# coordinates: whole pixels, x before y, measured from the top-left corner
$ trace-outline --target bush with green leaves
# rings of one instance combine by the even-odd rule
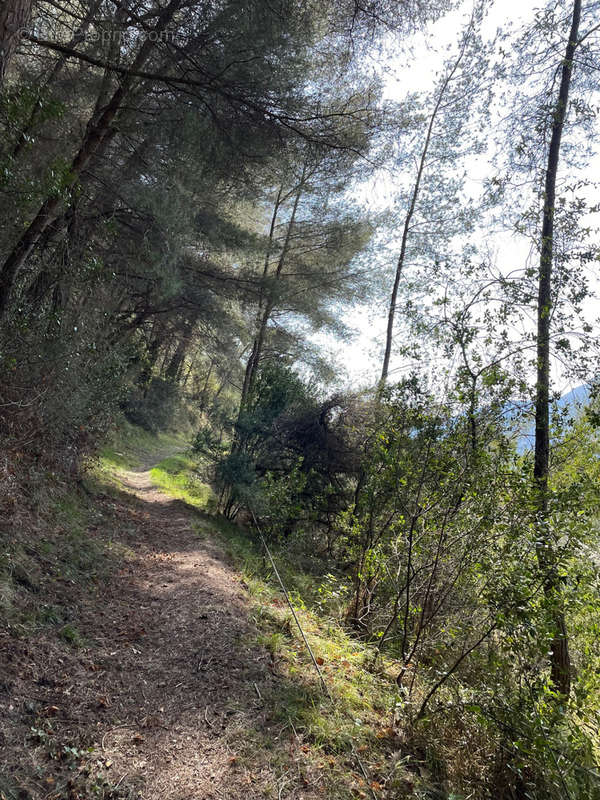
[[[197,432],[192,441],[192,448],[193,452],[200,456],[203,456],[213,463],[222,458],[226,451],[226,447],[223,443],[221,437],[217,437],[209,425],[203,425]]]
[[[261,516],[264,510],[268,513],[269,496],[272,492],[264,492],[263,481],[267,487],[280,480],[280,492],[283,484],[292,479],[290,471],[297,458],[286,445],[285,431],[290,419],[312,401],[310,389],[292,369],[276,364],[267,364],[261,370],[247,403],[240,411],[235,429],[231,452],[222,456],[214,440],[204,432],[200,432],[197,437],[198,446],[208,449],[209,454],[216,456],[216,476],[222,499],[222,506],[228,518],[233,518],[243,508]]]
[[[248,453],[241,450],[234,450],[221,459],[216,466],[215,470],[217,485],[220,491],[222,510],[228,518],[233,520],[242,507],[251,511],[258,510],[262,503],[262,496],[254,462]]]
[[[569,708],[562,707],[549,679],[548,652],[554,634],[551,598],[545,590],[546,576],[539,569],[537,532],[532,510],[530,455],[520,455],[510,440],[500,406],[482,402],[482,411],[465,406],[460,396],[441,404],[414,381],[405,381],[376,400],[366,397],[291,406],[266,403],[269,414],[257,404],[257,426],[245,429],[251,446],[226,462],[238,486],[236,498],[256,511],[262,528],[301,563],[302,553],[322,555],[317,568],[329,572],[327,592],[344,601],[343,617],[356,634],[370,642],[376,652],[397,660],[398,711],[415,740],[427,740],[429,752],[448,752],[441,781],[466,796],[526,797],[535,800],[597,797],[594,765],[600,743],[597,736],[599,640],[588,620],[599,612],[597,572],[583,561],[597,544],[596,512],[597,444],[591,430],[583,432],[579,444],[568,453],[572,432],[556,445],[565,458],[554,472],[549,519],[564,591],[578,681]],[[477,741],[477,752],[457,770],[457,755],[448,744],[450,730],[460,730]],[[272,387],[263,397],[277,396]]]

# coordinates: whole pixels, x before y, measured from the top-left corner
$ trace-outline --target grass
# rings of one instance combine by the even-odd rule
[[[187,455],[179,454],[164,459],[151,470],[150,475],[156,485],[172,496],[183,501],[197,509],[211,509],[214,505],[214,497],[211,487],[202,481],[198,473],[198,463]]]
[[[42,629],[55,628],[57,637],[76,648],[84,645],[83,638],[71,622],[70,611],[52,598],[56,587],[66,584],[84,586],[88,592],[97,592],[105,574],[130,555],[124,545],[89,534],[97,528],[109,528],[114,522],[108,509],[77,488],[56,482],[49,475],[45,481],[43,494],[36,514],[25,517],[10,537],[0,537],[0,619],[17,637],[27,637]],[[185,444],[183,437],[173,434],[154,435],[124,421],[116,431],[114,439],[102,452],[98,460],[90,466],[85,482],[96,493],[117,492],[121,487],[114,474],[120,470],[134,468],[151,460],[153,453],[181,449]]]
[[[114,523],[110,515],[81,491],[73,490],[55,497],[49,492],[45,508],[31,523],[36,526],[35,535],[16,535],[1,541],[0,568],[0,618],[14,636],[27,638],[42,630],[54,628],[58,638],[76,647],[84,646],[85,642],[71,621],[73,611],[56,599],[56,593],[61,587],[78,585],[88,593],[98,592],[107,573],[115,569],[130,554],[124,546],[113,541],[95,537],[91,531]]]
[[[202,481],[198,473],[198,464],[189,454],[189,443],[182,434],[165,433],[153,434],[124,421],[120,425],[112,442],[103,449],[98,463],[93,471],[94,480],[103,484],[105,488],[119,488],[118,471],[137,469],[149,464],[163,453],[171,451],[169,455],[161,460],[150,471],[151,477],[156,486],[172,496],[185,502],[196,509],[211,509],[214,502],[213,494],[210,486]]]

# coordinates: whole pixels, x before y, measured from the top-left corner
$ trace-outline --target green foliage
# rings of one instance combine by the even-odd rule
[[[4,406],[0,421],[6,447],[26,452],[37,461],[73,473],[84,456],[95,450],[107,433],[124,393],[122,382],[126,371],[125,353],[117,348],[108,349],[96,340],[95,333],[66,319],[56,320],[50,330],[44,330],[46,324],[24,319],[14,328],[18,335],[0,349],[0,365],[5,375],[2,390]],[[29,399],[26,403],[19,402],[24,392]],[[67,330],[60,327],[61,321]]]
[[[192,449],[194,453],[207,458],[212,461],[215,461],[225,454],[226,448],[222,442],[207,425],[197,432],[192,442]]]
[[[68,624],[61,628],[59,634],[62,639],[75,647],[82,647],[84,643],[80,633],[73,625]]]
[[[128,421],[152,433],[157,433],[166,429],[170,426],[179,407],[179,395],[176,385],[155,376],[144,390],[136,389],[132,391],[125,404],[123,410]]]
[[[265,532],[272,538],[281,538],[290,533],[292,524],[302,518],[307,522],[305,512],[306,500],[305,491],[310,477],[302,468],[302,458],[297,463],[290,467],[289,471],[278,477],[271,472],[267,472],[261,481],[261,493],[263,500],[261,519],[261,523]]]
[[[277,421],[281,419],[285,412],[302,407],[311,399],[311,390],[292,368],[270,362],[261,369],[248,402],[241,410],[237,426],[241,440],[249,444],[251,450],[256,450],[257,443],[264,447],[264,441],[271,433]]]
[[[595,442],[585,431],[554,477],[548,535],[555,541],[578,674],[578,686],[571,707],[558,710],[546,663],[552,636],[552,598],[545,592],[539,569],[537,530],[531,519],[530,458],[519,456],[510,442],[502,407],[491,401],[480,410],[459,387],[453,402],[443,405],[411,379],[389,389],[377,404],[341,402],[328,434],[345,453],[344,470],[331,473],[331,462],[321,461],[319,479],[330,486],[341,506],[327,506],[328,490],[321,491],[318,505],[309,489],[315,480],[314,452],[309,470],[303,458],[291,459],[306,421],[306,407],[282,419],[285,391],[264,390],[265,411],[256,403],[258,426],[245,429],[256,455],[267,445],[270,464],[285,463],[282,471],[267,471],[259,481],[252,475],[253,492],[261,491],[260,525],[280,545],[276,556],[297,603],[347,623],[373,649],[373,660],[396,658],[400,718],[436,764],[434,774],[459,794],[483,797],[492,789],[515,793],[520,785],[534,800],[561,797],[567,790],[575,797],[596,796],[597,781],[592,768],[599,741],[589,720],[597,717],[597,639],[586,615],[596,616],[598,591],[594,568],[582,569],[581,557],[597,538],[596,525],[582,508],[573,514],[574,505],[586,498],[591,510],[597,503],[589,478],[597,472],[596,458],[584,455]],[[318,549],[328,578],[295,594],[296,577],[287,560],[294,557],[297,563]],[[449,733],[459,727],[478,744],[462,765]],[[253,575],[252,592],[264,599],[264,589],[256,586],[256,577],[265,568],[245,554],[246,571]],[[343,750],[322,727],[315,738],[336,752]],[[496,382],[482,390],[495,396]]]
[[[235,437],[230,452],[223,455],[223,448],[215,447],[214,438],[209,444],[213,457],[216,456],[215,475],[220,488],[226,514],[232,518],[243,507],[259,514],[268,507],[269,500],[275,500],[276,482],[271,474],[268,478],[269,466],[278,465],[278,474],[282,466],[276,462],[286,458],[281,448],[276,443],[274,433],[289,415],[309,401],[310,390],[291,368],[268,363],[260,372],[247,403],[241,408],[235,430]],[[198,435],[202,448],[207,440],[207,434],[202,432]],[[280,489],[285,492],[281,484]]]
[[[253,460],[248,453],[241,451],[233,451],[225,456],[217,465],[215,471],[218,484],[223,490],[227,490],[228,495],[225,510],[228,515],[234,517],[241,506],[253,509],[262,502],[260,487]]]

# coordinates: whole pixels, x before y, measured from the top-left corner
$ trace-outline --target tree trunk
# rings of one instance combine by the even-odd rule
[[[556,571],[553,543],[547,530],[548,514],[548,488],[550,441],[549,403],[550,399],[550,336],[552,297],[552,279],[556,185],[562,135],[567,111],[574,56],[578,38],[581,12],[581,0],[574,0],[570,34],[562,67],[559,94],[554,108],[546,173],[541,238],[540,264],[538,278],[537,333],[537,357],[534,479],[536,520],[539,564],[546,575],[545,584],[545,593],[551,605],[552,621],[555,629],[551,647],[551,678],[554,686],[564,697],[570,694],[570,655],[559,580]]]
[[[161,331],[155,334],[156,321],[152,333],[152,337],[147,349],[147,358],[146,363],[140,373],[137,383],[142,388],[144,397],[147,396],[151,381],[154,367],[158,359],[162,340]]]
[[[189,343],[187,337],[182,337],[179,342],[175,351],[165,371],[165,379],[172,382],[178,382],[180,371],[184,361],[187,349]]]
[[[385,386],[389,372],[398,290],[401,277],[404,268],[411,223],[414,215],[420,192],[423,175],[426,165],[435,124],[447,90],[456,73],[465,54],[469,34],[465,34],[462,46],[456,60],[450,69],[441,86],[433,109],[430,115],[425,139],[419,160],[415,180],[411,194],[409,206],[403,223],[401,244],[390,301],[388,313],[385,350],[378,390],[380,394]]]
[[[274,307],[275,299],[271,290],[265,299],[262,295],[259,302],[258,329],[253,343],[252,350],[246,367],[240,407],[241,412],[252,392],[257,375],[269,321]],[[305,165],[297,188],[283,246],[274,275],[276,282],[280,278],[288,252],[296,218],[299,202],[303,192],[305,178],[307,169]],[[278,194],[274,213],[272,218],[268,249],[262,278],[267,278],[270,252],[272,245],[274,229],[282,192],[281,188]]]
[[[29,21],[32,7],[32,0],[4,0],[0,8],[0,88],[3,84],[8,65],[20,41],[22,33]]]
[[[119,85],[97,120],[90,120],[82,143],[68,171],[67,188],[75,184],[106,137],[111,136],[111,126],[124,100],[128,95],[136,80],[134,73],[142,68],[155,46],[157,39],[156,34],[164,29],[170,22],[182,0],[172,0],[159,16],[153,32],[154,36],[145,40],[131,66],[131,71],[123,75]],[[63,201],[62,193],[56,193],[45,200],[38,212],[5,261],[0,271],[0,320],[6,312],[11,291],[18,273],[46,229],[57,217]]]
[[[181,377],[181,373],[184,363],[185,357],[191,344],[195,326],[200,314],[199,310],[195,309],[189,313],[187,317],[183,322],[183,328],[180,332],[178,342],[174,353],[170,359],[164,373],[165,379],[174,382],[179,382]]]
[[[265,287],[264,283],[267,279],[271,255],[274,239],[274,232],[279,211],[281,204],[281,199],[284,187],[280,186],[275,202],[269,230],[269,235],[262,276],[263,282],[259,295],[259,299],[257,315],[257,329],[260,329],[262,314]],[[249,394],[249,390],[255,366],[257,351],[257,337],[255,337],[246,367],[242,389],[240,403],[240,411],[245,406]]]

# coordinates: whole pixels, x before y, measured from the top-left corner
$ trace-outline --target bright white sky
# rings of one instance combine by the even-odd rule
[[[456,43],[473,6],[467,1],[462,6],[410,40],[410,58],[407,51],[389,64],[390,74],[386,83],[386,94],[392,99],[401,99],[407,91],[427,90],[433,87],[436,73],[449,55],[447,47]],[[383,305],[376,308],[358,307],[346,315],[346,322],[359,333],[353,343],[341,345],[331,337],[320,335],[315,337],[323,349],[335,354],[337,362],[343,366],[346,374],[346,384],[354,389],[374,384],[380,374],[385,329],[387,321],[387,308]],[[505,27],[509,24],[516,29],[533,17],[534,9],[542,4],[537,0],[496,0],[488,14],[483,34],[492,38],[498,27]],[[503,255],[501,267],[510,265],[511,269],[525,264],[529,251],[529,243],[521,238],[504,233],[495,235],[486,243]],[[391,206],[395,187],[383,180],[370,197],[370,202],[380,207]],[[492,167],[482,158],[470,164],[470,177],[477,183],[492,174]],[[406,367],[401,360],[392,358],[390,378],[399,378]],[[395,264],[390,262],[390,288]],[[561,389],[565,391],[572,387],[567,383]],[[410,67],[404,66],[409,61]]]

